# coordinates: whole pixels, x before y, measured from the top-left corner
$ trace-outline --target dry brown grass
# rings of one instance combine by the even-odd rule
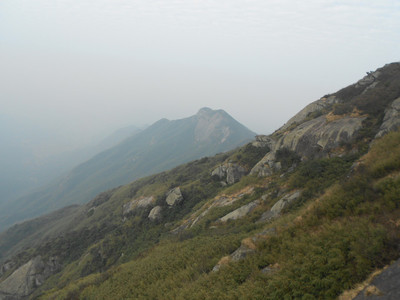
[[[241,241],[241,244],[246,247],[250,249],[256,250],[257,248],[253,241],[253,239],[249,237],[250,238],[246,238]]]
[[[370,295],[380,295],[382,294],[380,290],[375,286],[374,285],[370,285],[371,281],[384,270],[389,266],[387,266],[382,269],[378,270],[377,270],[370,275],[365,281],[359,284],[354,288],[350,290],[343,292],[338,298],[338,300],[351,300],[355,298],[362,290],[366,289],[365,293],[367,296]]]

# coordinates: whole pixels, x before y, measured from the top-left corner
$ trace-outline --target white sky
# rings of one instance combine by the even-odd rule
[[[356,81],[372,70],[391,62],[400,60],[400,0],[350,0],[346,1],[322,0],[297,1],[281,0],[0,0],[0,114],[19,119],[29,120],[51,129],[60,137],[72,143],[131,124],[149,124],[161,118],[176,119],[193,115],[204,105],[216,109],[224,109],[240,122],[258,133],[271,133],[307,104]]]

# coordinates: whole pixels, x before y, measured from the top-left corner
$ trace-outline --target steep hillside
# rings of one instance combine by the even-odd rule
[[[159,172],[194,159],[230,150],[251,140],[255,134],[243,126],[222,110],[212,110],[208,108],[203,108],[196,115],[184,119],[171,121],[164,119],[159,121],[142,131],[126,139],[117,145],[95,156],[91,159],[79,165],[65,176],[39,191],[15,201],[0,211],[0,229],[22,220],[33,217],[70,204],[81,204],[87,202],[98,193],[117,186],[128,183],[135,179]]]
[[[0,298],[82,299],[333,299],[366,279],[370,273],[399,258],[400,182],[400,79],[400,63],[393,63],[377,70],[356,83],[334,94],[328,95],[309,105],[271,136],[257,136],[255,141],[230,152],[200,159],[161,173],[137,180],[127,185],[100,194],[85,205],[66,209],[10,228],[0,236],[0,251],[3,263],[0,285]]]

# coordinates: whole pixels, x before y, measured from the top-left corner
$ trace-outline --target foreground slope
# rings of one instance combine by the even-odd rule
[[[36,216],[67,205],[83,203],[88,201],[100,192],[130,182],[135,179],[171,168],[182,163],[198,158],[229,150],[243,144],[253,138],[255,134],[235,120],[223,110],[212,110],[208,108],[203,108],[194,116],[179,120],[170,121],[166,119],[161,120],[144,130],[126,139],[117,145],[97,155],[76,167],[65,176],[40,191],[26,196],[12,203],[12,209],[7,207],[0,212],[0,229],[5,228],[15,222]]]
[[[400,126],[400,63],[386,65],[345,89],[322,98],[307,107],[271,136],[259,136],[250,144],[227,153],[194,161],[166,172],[144,178],[122,187],[100,194],[87,204],[57,212],[61,216],[59,223],[53,215],[47,215],[49,227],[43,217],[11,228],[0,237],[0,246],[8,259],[3,262],[0,296],[9,299],[26,297],[49,299],[332,299],[366,279],[371,272],[399,258],[400,182],[400,132],[396,131]],[[46,234],[33,240],[18,241],[17,235],[21,235],[35,224],[37,229],[30,236],[40,231]]]

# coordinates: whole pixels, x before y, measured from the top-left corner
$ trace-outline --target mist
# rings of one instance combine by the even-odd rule
[[[193,115],[202,107],[223,109],[254,132],[266,134],[273,132],[305,105],[356,81],[367,72],[399,59],[400,33],[400,3],[392,1],[337,1],[327,0],[302,2],[284,1],[216,1],[148,0],[144,1],[44,0],[5,0],[0,2],[0,102],[2,119],[11,121],[1,129],[2,153],[13,153],[17,143],[24,152],[20,155],[29,161],[45,161],[53,156],[93,145],[119,128],[131,125],[140,126],[152,123],[162,118],[177,119]]]

